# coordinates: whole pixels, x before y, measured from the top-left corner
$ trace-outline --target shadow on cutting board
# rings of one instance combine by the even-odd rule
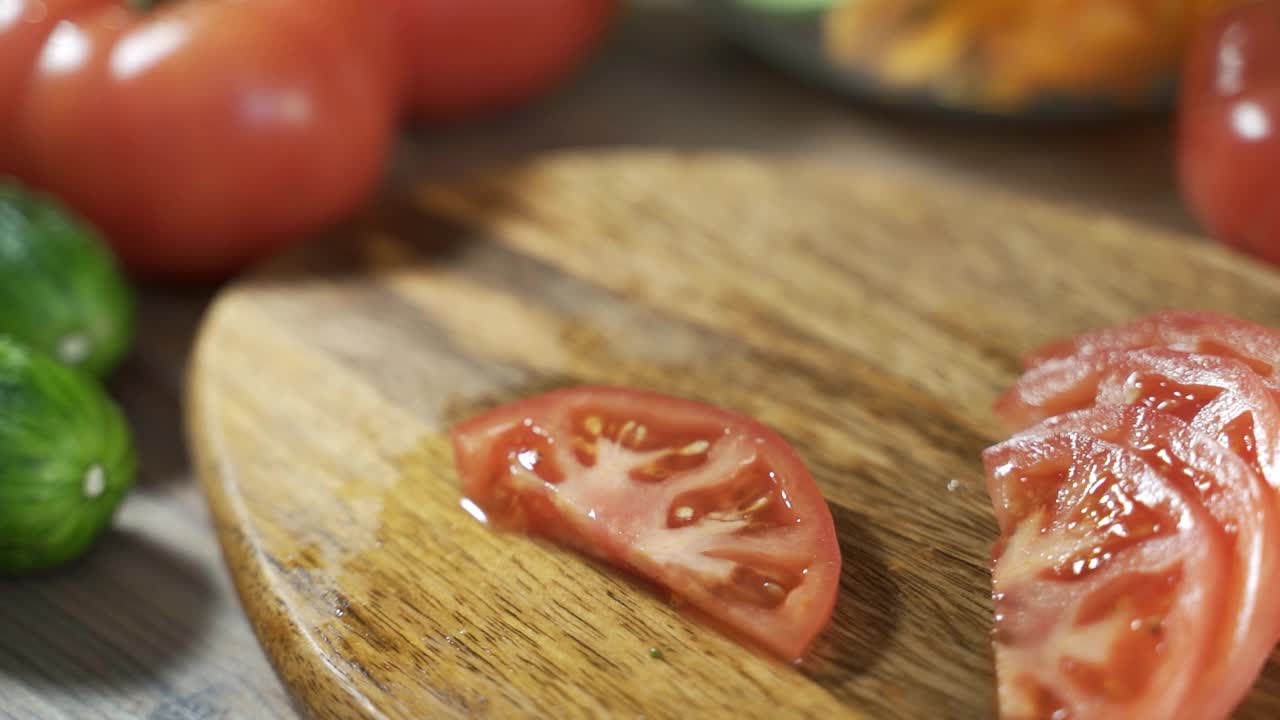
[[[0,648],[0,688],[6,676],[29,688],[55,687],[115,691],[153,683],[203,644],[216,591],[209,577],[188,559],[138,533],[118,531],[107,534],[84,558],[61,570],[23,579],[0,580]]]
[[[485,239],[483,230],[465,220],[430,211],[417,202],[410,192],[387,193],[358,214],[292,252],[283,254],[264,263],[254,273],[240,280],[239,286],[263,288],[343,280],[355,285],[379,283],[378,271],[404,271],[445,264],[458,257],[473,243]],[[472,198],[497,216],[507,213],[511,208],[506,188],[486,182]],[[472,184],[455,184],[454,187],[468,187]]]
[[[874,667],[888,648],[898,626],[901,613],[900,590],[888,568],[885,548],[870,529],[872,525],[863,514],[834,503],[829,503],[841,549],[842,565],[839,594],[831,626],[818,638],[809,658],[801,667],[802,672],[837,695],[841,694],[839,688],[851,679],[866,673]]]

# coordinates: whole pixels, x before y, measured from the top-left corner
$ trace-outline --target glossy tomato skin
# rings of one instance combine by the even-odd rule
[[[510,109],[550,92],[574,72],[598,47],[616,15],[618,0],[390,0],[401,9],[401,42],[406,72],[408,106],[413,117],[426,122],[453,121],[482,114]]]
[[[1010,429],[1021,430],[1060,414],[1097,405],[1138,404],[1171,414],[1235,452],[1271,486],[1280,491],[1280,409],[1275,396],[1257,374],[1244,363],[1227,358],[1161,349],[1108,352],[1049,362],[1025,374],[997,403],[996,411]]]
[[[399,86],[391,13],[363,0],[255,0],[251,2],[168,0],[147,11],[130,10],[125,0],[17,0],[19,21],[0,25],[0,172],[11,172],[34,186],[56,194],[103,229],[128,267],[141,274],[174,278],[218,278],[344,217],[363,203],[379,181],[394,133]]]
[[[1139,405],[1107,405],[1059,415],[1016,435],[1008,444],[1028,444],[1057,435],[1072,433],[1111,443],[1137,455],[1150,468],[1160,473],[1177,491],[1203,505],[1226,540],[1230,555],[1225,567],[1222,625],[1205,652],[1217,661],[1206,664],[1200,675],[1200,686],[1183,702],[1187,717],[1206,718],[1225,717],[1245,696],[1270,656],[1280,632],[1280,508],[1274,490],[1236,454],[1173,415]],[[1013,465],[1004,465],[989,457],[989,490],[1002,532],[1011,533],[1017,504],[1003,495]]]
[[[551,538],[663,585],[684,601],[787,661],[800,658],[830,621],[838,589],[842,558],[829,508],[797,452],[775,432],[750,418],[697,402],[629,388],[582,386],[553,391],[495,408],[454,427],[451,433],[464,495],[486,512],[493,526]]]
[[[1252,0],[1231,6],[1203,28],[1187,54],[1179,108],[1178,169],[1183,195],[1202,224],[1214,238],[1273,263],[1280,263],[1280,204],[1275,201],[1280,188],[1280,2]]]
[[[0,175],[16,172],[15,143],[8,139],[13,137],[13,127],[17,116],[25,86],[46,39],[60,18],[50,12],[50,4],[39,0],[19,0],[0,7]],[[69,0],[56,1],[51,4],[55,10],[68,11],[91,4],[95,0],[83,0],[75,4]]]
[[[1087,362],[1087,357],[1098,353],[1155,348],[1211,355],[1237,360],[1246,364],[1274,390],[1280,390],[1280,334],[1275,329],[1225,314],[1209,311],[1167,310],[1140,317],[1124,323],[1105,327],[1049,343],[1023,357],[1023,367],[1029,370],[1052,361]]]
[[[1081,718],[1205,720],[1204,707],[1221,708],[1217,698],[1205,698],[1204,666],[1225,661],[1214,641],[1220,631],[1230,557],[1225,536],[1205,507],[1128,449],[1082,432],[1013,437],[983,453],[990,485],[1000,486],[1008,514],[1006,528],[993,550],[994,650],[1001,717],[1022,719]]]

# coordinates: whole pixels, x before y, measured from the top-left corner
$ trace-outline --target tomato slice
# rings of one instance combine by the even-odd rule
[[[1066,433],[1084,434],[1124,447],[1157,471],[1185,497],[1198,499],[1215,521],[1217,529],[1225,535],[1231,558],[1226,570],[1223,624],[1206,656],[1220,659],[1207,665],[1201,676],[1201,694],[1187,703],[1200,709],[1193,717],[1211,718],[1224,717],[1243,698],[1262,670],[1280,634],[1280,522],[1274,493],[1257,474],[1236,455],[1172,415],[1140,406],[1107,406],[1083,410],[1056,417],[1016,436],[1020,439],[1045,438]],[[1013,466],[989,465],[990,490],[1000,527],[1007,533],[1014,530],[1013,512],[1003,490]]]
[[[1209,311],[1174,310],[1156,313],[1122,324],[1103,328],[1068,339],[1053,342],[1026,356],[1022,361],[1028,370],[1050,361],[1073,357],[1079,358],[1099,352],[1159,348],[1230,358],[1244,363],[1261,376],[1273,389],[1280,386],[1280,332],[1239,318]]]
[[[1006,720],[1078,718],[1203,720],[1195,706],[1204,687],[1199,675],[1217,658],[1212,657],[1223,602],[1228,554],[1225,538],[1204,506],[1184,493],[1130,449],[1085,434],[1070,432],[1047,436],[1014,438],[988,450],[984,456],[991,483],[1001,485],[1011,528],[994,547],[993,586],[995,625],[993,640],[1001,717]]]
[[[1180,418],[1238,454],[1274,488],[1280,487],[1280,408],[1257,374],[1242,362],[1222,357],[1154,348],[1141,350],[1096,353],[1047,362],[1028,372],[996,403],[996,412],[1012,430],[1020,430],[1059,414],[1096,405],[1140,404]]]
[[[693,401],[624,388],[589,386],[558,390],[501,407],[456,426],[451,434],[465,495],[497,526],[549,537],[656,581],[684,600],[786,660],[800,658],[831,618],[838,586],[841,558],[830,510],[798,454],[778,434],[749,418]]]

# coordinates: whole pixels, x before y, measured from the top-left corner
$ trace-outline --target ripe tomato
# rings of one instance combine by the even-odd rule
[[[392,0],[399,3],[409,109],[416,117],[426,120],[452,120],[481,113],[509,109],[549,91],[577,68],[601,41],[615,13],[617,0]]]
[[[1280,389],[1280,332],[1245,320],[1213,312],[1175,310],[1156,313],[1122,324],[1100,329],[1046,345],[1024,358],[1024,366],[1029,369],[1053,360],[1082,357],[1099,352],[1159,348],[1224,357],[1243,362],[1257,373],[1274,389]]]
[[[1273,200],[1280,192],[1280,3],[1272,0],[1234,3],[1201,30],[1187,54],[1179,110],[1178,165],[1183,194],[1201,223],[1217,239],[1274,263],[1280,263],[1280,205]]]
[[[1275,493],[1240,458],[1174,416],[1142,406],[1106,406],[1060,415],[1016,436],[1014,443],[1066,434],[1086,435],[1127,449],[1156,471],[1189,500],[1196,499],[1207,509],[1227,541],[1230,558],[1226,570],[1223,624],[1208,652],[1223,661],[1207,665],[1201,675],[1203,692],[1185,702],[1198,708],[1192,717],[1210,718],[1225,717],[1246,694],[1264,666],[1280,634],[1280,526]],[[990,474],[990,489],[999,524],[1006,533],[1012,531],[1014,510],[1002,495],[1013,465],[993,465]]]
[[[457,465],[467,497],[484,509],[494,524],[553,538],[647,577],[785,659],[799,658],[830,619],[837,591],[841,559],[830,511],[799,456],[779,435],[749,418],[691,401],[623,388],[581,387],[555,391],[492,410],[453,429]]]
[[[364,0],[255,0],[251,2],[160,0],[151,10],[134,10],[126,0],[0,0],[0,169],[57,195],[105,231],[128,266],[142,273],[170,276],[216,276],[232,271],[282,245],[336,221],[359,205],[378,182],[392,140],[398,100],[397,58],[390,44],[392,13]]]
[[[992,483],[1001,484],[1011,515],[1011,528],[994,547],[993,596],[995,611],[994,649],[1001,718],[1079,718],[1203,720],[1198,706],[1205,691],[1202,671],[1223,660],[1216,645],[1230,559],[1225,538],[1204,507],[1131,451],[1084,434],[1068,433],[1015,439],[988,450],[984,458]]]
[[[1138,404],[1173,415],[1237,453],[1274,488],[1280,488],[1280,413],[1272,394],[1246,364],[1225,358],[1157,349],[1116,352],[1108,352],[1046,363],[1026,373],[1012,389],[997,401],[996,412],[1015,431],[1057,415],[1097,405]]]

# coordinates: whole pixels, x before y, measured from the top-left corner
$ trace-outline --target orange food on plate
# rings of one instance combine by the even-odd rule
[[[1175,77],[1184,51],[1198,23],[1223,0],[845,0],[828,12],[823,26],[827,55],[839,64],[858,69],[891,88],[933,91],[944,97],[988,108],[1012,111],[1044,96],[1106,98],[1122,104],[1144,104],[1160,85]]]

